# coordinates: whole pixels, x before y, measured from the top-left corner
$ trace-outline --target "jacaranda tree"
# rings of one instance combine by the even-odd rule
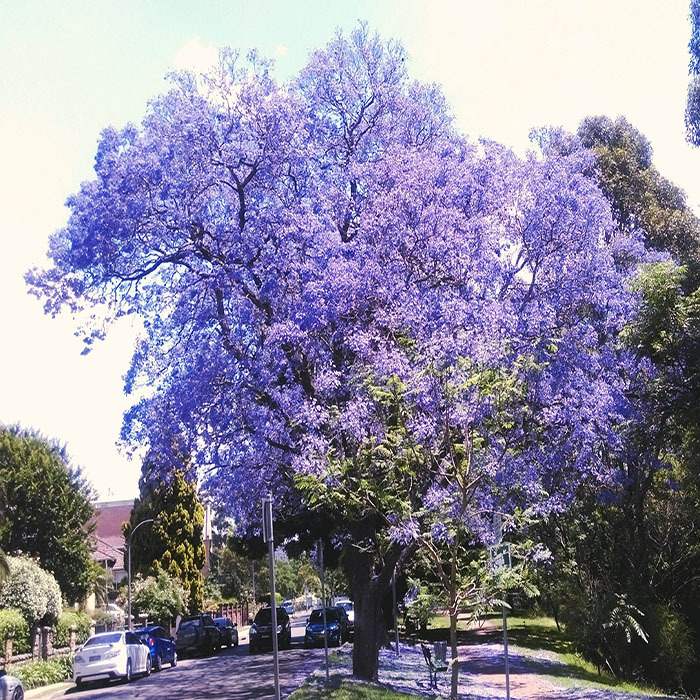
[[[377,677],[377,652],[383,637],[379,607],[396,565],[418,547],[421,533],[435,525],[435,513],[459,493],[445,459],[464,460],[470,439],[477,438],[480,479],[501,489],[484,489],[482,508],[469,512],[471,531],[482,540],[489,513],[523,501],[564,502],[581,478],[595,482],[611,477],[601,451],[614,449],[614,428],[626,416],[624,357],[615,341],[633,302],[618,261],[635,259],[642,249],[615,235],[607,201],[587,175],[591,157],[572,139],[569,149],[546,149],[523,160],[494,143],[472,144],[455,131],[439,88],[408,81],[402,47],[382,41],[361,25],[349,36],[338,35],[286,86],[275,83],[268,64],[253,53],[246,64],[232,51],[223,51],[217,68],[205,76],[177,73],[168,92],[152,101],[141,125],[103,131],[93,178],[69,199],[70,220],[50,241],[51,268],[28,273],[28,281],[51,313],[100,306],[108,317],[138,312],[144,327],[126,382],[127,390],[148,386],[125,420],[124,438],[167,454],[173,427],[205,472],[208,491],[244,526],[258,518],[260,495],[272,490],[278,514],[315,506],[334,519],[334,540],[341,544],[356,603],[355,674]],[[520,400],[507,421],[494,420],[500,401],[482,389],[489,371],[517,382]],[[102,334],[103,322],[83,329],[88,346]],[[340,505],[333,490],[350,496]]]

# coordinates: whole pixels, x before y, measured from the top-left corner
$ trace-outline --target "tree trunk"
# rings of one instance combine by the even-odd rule
[[[458,661],[457,630],[457,613],[455,613],[450,615],[450,642],[452,663],[451,672],[451,685],[450,698],[456,700],[458,696],[459,666]]]
[[[387,635],[381,608],[383,598],[389,591],[392,575],[397,564],[415,551],[417,545],[413,543],[406,546],[394,545],[383,559],[381,569],[377,570],[375,560],[376,552],[372,549],[362,549],[356,545],[346,546],[344,553],[344,566],[351,585],[355,608],[355,622],[353,656],[353,674],[361,679],[374,682],[378,680],[378,653]]]
[[[372,585],[367,585],[363,591],[352,590],[355,597],[355,622],[353,660],[353,674],[360,678],[371,681],[378,681],[378,653],[386,636],[381,609],[381,598],[372,594]]]

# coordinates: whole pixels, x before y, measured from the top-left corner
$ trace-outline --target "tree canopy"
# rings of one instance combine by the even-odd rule
[[[174,449],[166,426],[178,426],[185,448],[205,470],[207,490],[243,526],[257,522],[260,494],[272,490],[278,514],[317,507],[333,518],[332,539],[343,551],[357,606],[354,672],[371,679],[377,673],[377,611],[396,564],[419,545],[420,535],[436,526],[441,509],[457,501],[466,460],[473,467],[479,507],[465,512],[470,539],[488,542],[492,511],[511,510],[524,501],[544,511],[563,508],[581,481],[600,483],[616,478],[615,462],[602,456],[617,450],[616,430],[630,415],[627,386],[637,367],[616,340],[637,302],[625,279],[646,253],[640,239],[617,230],[604,195],[590,175],[595,161],[578,139],[549,129],[539,133],[540,150],[523,159],[495,143],[472,144],[455,130],[439,87],[408,81],[402,46],[381,40],[362,25],[348,36],[339,34],[285,86],[274,82],[269,64],[253,53],[246,64],[232,51],[222,51],[219,66],[206,76],[177,73],[168,92],[152,101],[141,125],[103,131],[93,178],[69,199],[70,220],[50,241],[51,267],[26,278],[51,312],[101,304],[108,315],[141,314],[145,329],[127,377],[127,389],[150,386],[126,417],[123,437],[169,455]],[[87,346],[101,335],[101,325],[83,329]]]
[[[54,575],[67,599],[72,602],[81,601],[91,590],[96,576],[92,565],[90,541],[94,494],[80,470],[70,465],[65,449],[30,431],[0,426],[0,481],[2,488],[4,517],[0,522],[0,546],[9,554],[20,552],[37,558],[42,567]]]

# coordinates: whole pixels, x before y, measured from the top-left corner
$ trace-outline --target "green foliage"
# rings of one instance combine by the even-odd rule
[[[87,613],[80,611],[65,610],[61,614],[57,622],[53,641],[54,647],[60,648],[69,646],[70,640],[70,627],[76,627],[76,643],[81,644],[85,642],[89,636],[92,619]]]
[[[187,472],[179,469],[174,472],[170,481],[163,484],[141,477],[141,496],[135,503],[130,522],[124,529],[124,535],[128,538],[132,528],[144,519],[153,518],[157,522],[141,527],[132,538],[132,572],[138,572],[144,575],[155,575],[161,570],[179,579],[187,592],[187,608],[192,614],[202,610],[204,598],[204,582],[201,572],[205,559],[205,552],[202,536],[204,521],[204,511],[197,494],[196,485],[187,478],[191,470],[188,466]],[[145,474],[154,466],[145,461],[143,469]]]
[[[214,610],[223,600],[222,592],[220,587],[211,576],[204,577],[203,594],[203,610]]]
[[[406,624],[412,623],[418,628],[426,631],[428,623],[433,616],[438,605],[438,601],[435,595],[431,593],[428,587],[419,581],[414,579],[409,579],[408,584],[409,592],[408,596],[405,600],[406,604]]]
[[[51,684],[67,680],[72,677],[73,669],[73,658],[70,656],[51,658],[46,661],[35,661],[16,667],[9,666],[8,673],[17,676],[22,682],[25,690],[29,690]]]
[[[4,650],[6,641],[11,632],[14,636],[13,643],[13,654],[21,654],[30,652],[30,642],[29,637],[30,629],[28,624],[20,610],[11,608],[0,610],[0,650]]]
[[[70,466],[65,450],[33,433],[15,428],[0,427],[0,480],[4,497],[4,518],[0,523],[0,546],[8,553],[21,552],[37,558],[42,567],[54,575],[69,602],[80,602],[93,588],[94,574],[90,545],[91,520],[94,514],[92,503],[94,494],[79,470]]]
[[[188,597],[187,592],[177,577],[172,576],[161,569],[155,576],[149,576],[145,580],[137,579],[132,582],[132,609],[135,614],[146,614],[149,620],[156,620],[160,622],[168,621],[185,611],[188,605]]]
[[[700,260],[700,222],[687,205],[684,192],[659,173],[652,161],[653,152],[649,141],[623,117],[613,120],[600,116],[586,118],[580,125],[578,133],[584,145],[592,149],[597,159],[597,177],[601,188],[611,204],[615,220],[623,231],[642,231],[648,244],[657,249],[670,251],[679,263],[691,266],[692,278],[697,279]]]
[[[43,570],[37,562],[27,557],[8,557],[10,573],[0,592],[0,608],[14,608],[19,610],[30,625],[36,623],[51,624],[57,620],[61,612],[62,606],[61,591],[55,578],[49,573]]]
[[[679,688],[683,687],[686,674],[691,666],[696,660],[696,651],[694,643],[694,632],[684,615],[673,609],[672,605],[664,602],[651,605],[649,624],[650,642],[655,652],[653,661],[655,668],[655,677],[666,687]]]

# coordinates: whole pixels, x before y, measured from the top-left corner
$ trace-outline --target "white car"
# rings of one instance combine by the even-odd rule
[[[343,600],[336,603],[336,605],[343,608],[346,612],[348,619],[348,631],[354,634],[354,603],[349,600]]]
[[[125,631],[117,631],[98,634],[91,636],[78,651],[74,660],[73,680],[79,687],[89,681],[108,679],[123,679],[129,682],[133,676],[138,674],[151,675],[151,659],[149,647],[143,643],[139,639],[133,632]]]

